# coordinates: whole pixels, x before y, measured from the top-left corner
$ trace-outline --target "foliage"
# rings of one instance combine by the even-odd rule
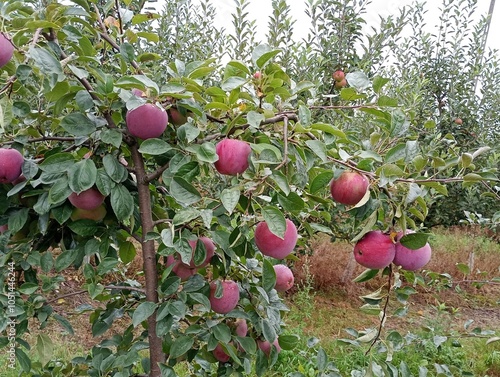
[[[278,341],[283,350],[294,349],[296,337],[282,333],[282,315],[288,310],[275,289],[274,261],[259,252],[253,239],[255,224],[265,220],[274,235],[283,238],[287,219],[292,219],[301,234],[296,250],[307,250],[309,237],[319,232],[356,241],[373,228],[388,231],[421,227],[434,196],[447,193],[446,182],[496,181],[495,172],[471,161],[487,149],[467,155],[450,147],[438,128],[427,133],[422,141],[411,107],[390,86],[388,77],[372,74],[357,62],[354,45],[361,40],[362,5],[333,1],[309,2],[311,15],[317,19],[311,32],[311,74],[307,81],[276,63],[284,45],[255,44],[255,22],[248,19],[246,0],[235,0],[237,7],[233,20],[236,31],[226,42],[209,20],[215,11],[208,1],[193,9],[190,1],[169,1],[164,16],[143,12],[135,1],[111,2],[76,0],[70,2],[6,1],[0,7],[3,30],[16,48],[14,58],[0,70],[0,120],[3,147],[19,149],[25,157],[20,181],[0,185],[0,224],[9,228],[0,235],[2,278],[16,276],[15,305],[0,315],[0,329],[5,330],[11,317],[16,321],[16,355],[23,375],[51,374],[101,376],[132,376],[138,366],[151,376],[173,376],[175,364],[188,359],[191,375],[247,375],[253,370],[260,376],[277,361],[276,348],[268,356],[257,347],[257,340]],[[66,364],[51,364],[51,338],[43,334],[40,339],[41,362],[31,362],[25,353],[29,346],[23,339],[33,318],[42,330],[51,317],[70,333],[71,321],[51,307],[52,293],[66,280],[62,272],[72,268],[80,269],[85,277],[84,290],[95,303],[90,316],[93,337],[112,335],[91,349],[89,354]],[[126,129],[126,114],[147,102],[168,110],[172,120],[161,137],[144,140],[135,139]],[[345,169],[357,170],[371,179],[370,191],[358,205],[349,207],[333,203],[326,187],[331,179]],[[226,137],[247,141],[252,150],[249,169],[237,176],[220,176],[212,165],[217,161],[216,142]],[[225,315],[213,313],[209,300],[210,282],[228,278],[238,282],[240,297],[238,308]],[[78,218],[67,197],[95,187],[106,197],[102,219]],[[209,236],[216,245],[216,256],[186,281],[177,276],[165,259],[175,254],[185,263],[205,261],[207,250],[201,243],[190,245],[199,236]],[[330,94],[331,70],[347,67],[349,87],[340,90],[334,106],[324,106],[324,94]],[[142,252],[144,276],[131,280],[125,270]],[[251,325],[248,336],[236,336],[231,328],[234,318],[244,318]],[[220,342],[232,361],[217,364],[212,352]],[[335,46],[341,46],[342,59],[322,60],[319,56]],[[115,321],[126,317],[128,321],[121,334],[108,334]],[[172,111],[182,108],[187,120],[181,125],[174,125]],[[228,63],[207,54],[220,54],[229,45],[232,54]],[[370,310],[385,313],[378,305],[380,296],[370,296]],[[12,293],[6,286],[0,298],[6,306]],[[427,235],[418,232],[416,237],[426,241]],[[286,10],[286,3],[274,4]],[[8,346],[7,336],[0,343]]]

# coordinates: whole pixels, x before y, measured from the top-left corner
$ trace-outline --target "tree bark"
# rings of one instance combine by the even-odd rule
[[[151,203],[151,199],[144,162],[142,156],[138,150],[138,144],[131,145],[132,158],[134,163],[138,189],[140,218],[141,218],[142,233],[142,237],[141,241],[143,257],[143,267],[145,275],[146,284],[145,288],[146,292],[146,300],[151,302],[158,303],[158,276],[155,245],[153,240],[145,241],[146,235],[153,230],[154,226],[152,216]],[[149,377],[161,377],[161,372],[158,364],[165,362],[166,357],[162,349],[162,340],[156,335],[156,311],[148,319],[148,331],[151,371]]]

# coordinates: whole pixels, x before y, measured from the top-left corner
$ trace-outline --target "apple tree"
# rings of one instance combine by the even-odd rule
[[[187,360],[191,375],[262,375],[276,360],[280,351],[294,348],[297,337],[284,332],[283,316],[287,309],[280,294],[294,283],[287,266],[297,252],[308,249],[308,239],[319,231],[352,240],[356,259],[368,269],[359,281],[383,272],[391,275],[397,248],[418,249],[426,247],[427,234],[419,231],[428,211],[425,198],[444,193],[446,182],[497,179],[478,170],[464,154],[458,157],[462,171],[437,179],[432,146],[446,144],[437,133],[429,143],[421,143],[408,108],[387,90],[390,79],[354,68],[344,75],[347,83],[339,86],[337,102],[328,105],[318,94],[323,86],[319,81],[296,80],[277,62],[282,50],[264,43],[245,50],[246,59],[223,61],[217,56],[184,60],[159,52],[163,47],[155,28],[164,16],[141,10],[145,2],[72,0],[67,2],[11,1],[1,3],[0,74],[0,218],[1,276],[6,283],[0,298],[7,310],[0,314],[0,329],[5,333],[13,322],[16,336],[1,336],[2,347],[13,346],[21,375],[116,376],[175,376],[174,366]],[[85,277],[79,294],[86,294],[93,303],[89,316],[93,337],[105,337],[85,355],[63,363],[52,360],[50,335],[43,330],[52,320],[72,334],[71,319],[53,305],[59,298],[53,293],[73,273]],[[26,355],[31,346],[22,336],[37,327],[37,348],[41,353],[40,361],[34,362]],[[143,273],[136,277],[127,272],[135,258],[143,260]],[[372,238],[380,240],[383,262],[373,247],[360,247]],[[380,296],[369,297],[370,311],[376,311]],[[412,270],[404,256],[398,264]],[[447,158],[448,150],[443,147],[438,158]],[[348,176],[347,184],[333,184]]]

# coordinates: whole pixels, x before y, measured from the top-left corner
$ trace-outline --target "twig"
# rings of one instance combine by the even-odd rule
[[[375,344],[379,339],[382,331],[387,314],[387,310],[390,298],[391,287],[392,283],[392,267],[390,264],[389,266],[388,285],[387,294],[383,309],[382,316],[376,337],[373,340],[370,346],[366,352],[365,351],[365,355],[369,355],[368,354]]]
[[[53,299],[47,301],[45,304],[49,304],[57,301],[61,299],[77,295],[83,294],[89,292],[86,290],[81,290],[73,292],[65,294],[64,294]],[[109,290],[115,289],[122,290],[127,290],[136,291],[144,294],[145,290],[141,288],[132,287],[126,286],[118,286],[108,285],[103,287],[106,289],[110,289]]]
[[[117,13],[119,24],[120,35],[121,43],[123,43],[123,28],[121,15],[120,8],[119,0],[115,0],[116,10],[117,8]]]

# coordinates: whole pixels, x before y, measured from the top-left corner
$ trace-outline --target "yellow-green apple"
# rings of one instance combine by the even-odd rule
[[[85,219],[91,220],[99,222],[103,220],[107,213],[106,209],[104,205],[105,204],[102,204],[96,208],[89,210],[79,208],[75,208],[72,213],[70,218],[74,221]]]
[[[369,181],[366,176],[360,173],[352,171],[343,171],[338,178],[332,180],[330,184],[330,190],[332,198],[339,203],[347,205],[355,205],[363,198],[366,193],[369,186]]]
[[[425,266],[429,262],[431,258],[432,250],[429,244],[427,243],[422,247],[418,249],[413,250],[406,247],[401,244],[400,241],[403,236],[403,232],[399,232],[396,239],[396,244],[395,257],[393,261],[394,264],[400,266],[404,269],[410,271],[414,271],[419,269]],[[407,230],[406,234],[416,233],[411,230]]]
[[[371,269],[381,269],[390,265],[394,260],[396,249],[395,244],[390,235],[384,234],[382,231],[376,230],[367,233],[354,245],[354,255],[356,262],[365,267]]]
[[[164,132],[168,124],[168,116],[165,109],[150,103],[146,103],[132,110],[129,110],[126,115],[126,123],[130,134],[141,139],[157,138]]]
[[[94,188],[89,189],[85,190],[78,194],[74,192],[69,195],[68,199],[73,206],[77,208],[86,210],[90,211],[100,206],[104,201],[105,197],[98,189]]]
[[[217,298],[216,295],[216,291],[217,285],[215,281],[210,282],[210,287],[209,300],[211,305],[211,309],[215,312],[221,314],[227,314],[237,306],[240,297],[238,284],[232,280],[221,280],[220,283],[222,286],[222,293],[221,297]]]
[[[257,248],[265,255],[271,257],[278,259],[284,259],[292,252],[296,244],[298,237],[297,229],[294,223],[290,220],[286,218],[286,230],[283,239],[272,233],[265,221],[259,222],[256,227],[254,237]]]
[[[282,264],[278,264],[273,266],[276,276],[276,280],[275,289],[280,292],[284,292],[292,288],[294,283],[294,277],[293,273],[289,267]]]
[[[249,163],[248,159],[251,152],[251,147],[247,142],[239,140],[226,138],[226,139],[220,141],[216,146],[216,153],[218,156],[218,160],[214,163],[215,167],[219,173],[227,175],[236,175],[244,172],[249,167]]]
[[[13,183],[21,176],[24,159],[23,155],[15,149],[11,148],[0,148],[0,183]]]
[[[14,47],[8,38],[2,33],[0,33],[0,68],[6,65],[11,59],[13,55],[14,49]]]

